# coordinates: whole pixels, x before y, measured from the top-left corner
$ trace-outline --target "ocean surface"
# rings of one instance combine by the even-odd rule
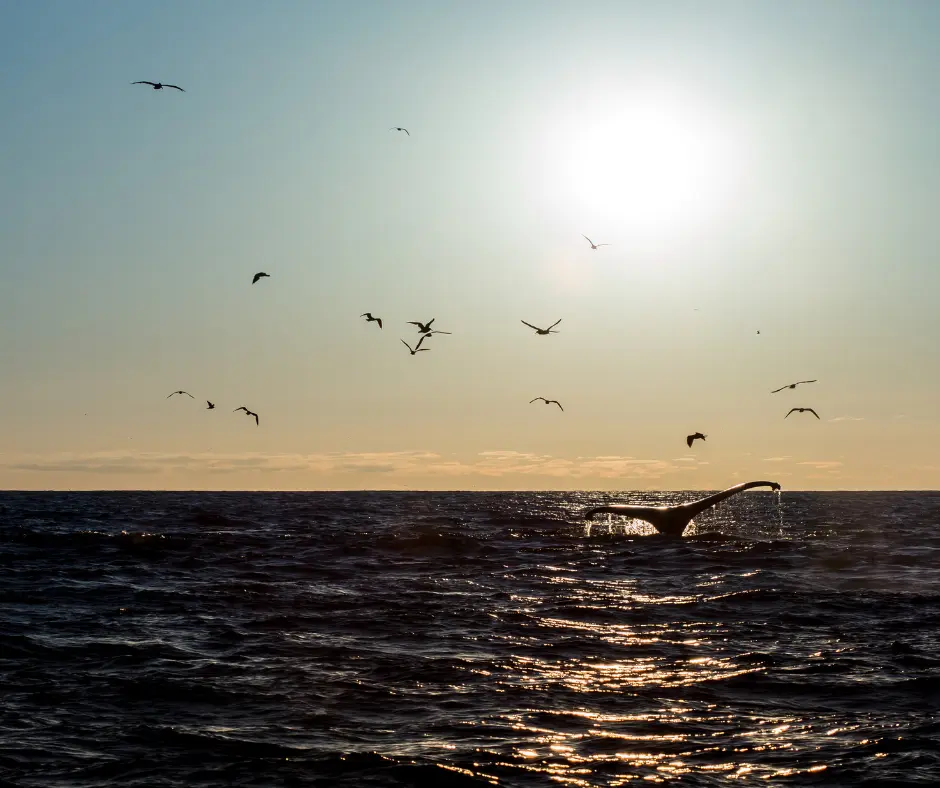
[[[582,520],[585,507],[613,501],[679,503],[700,493],[0,493],[0,786],[189,788],[204,786],[613,786],[634,783],[872,786],[940,786],[940,493],[789,493],[744,493],[694,521],[692,532],[720,532],[726,536],[667,540],[636,522]]]

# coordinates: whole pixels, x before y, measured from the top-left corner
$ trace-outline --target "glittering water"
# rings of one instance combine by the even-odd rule
[[[671,503],[694,497],[680,494],[166,493],[0,494],[0,785],[86,788],[104,786],[617,785],[639,780],[718,786],[736,781],[778,785],[940,785],[940,493],[798,493],[738,495],[693,523],[698,534],[720,532],[731,538],[662,539],[643,524],[596,521],[589,529],[579,515],[587,506],[612,501]]]

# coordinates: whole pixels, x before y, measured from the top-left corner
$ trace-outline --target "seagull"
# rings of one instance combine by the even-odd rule
[[[699,432],[695,433],[687,436],[686,440],[688,445],[691,449],[694,440],[699,439],[705,441],[707,436]]]
[[[583,237],[588,241],[591,246],[591,250],[596,250],[601,246],[611,245],[607,243],[596,244],[589,238],[584,234]]]
[[[417,344],[413,350],[410,345],[402,339],[399,340],[409,349],[412,356],[416,355],[417,352],[426,351],[430,348],[421,348],[421,345],[428,336],[422,336],[422,337]]]
[[[453,332],[447,332],[430,329],[432,324],[436,318],[433,318],[425,324],[418,321],[408,321],[408,324],[410,324],[418,326],[419,332],[421,334],[441,333],[442,334],[450,334]]]
[[[191,397],[191,398],[195,398],[189,392],[181,390],[176,390],[166,397],[169,398],[177,394],[181,395],[184,394]]]
[[[534,329],[538,335],[547,335],[551,333],[559,333],[561,332],[551,330],[560,323],[562,319],[560,319],[554,323],[546,329],[542,329],[530,324],[523,320],[521,322],[527,326]]]
[[[382,318],[377,318],[372,316],[371,312],[368,312],[361,315],[361,317],[366,317],[366,322],[377,322],[380,329],[382,329]]]
[[[788,418],[790,414],[795,411],[801,413],[807,411],[813,414],[817,419],[821,419],[820,418],[814,409],[810,408],[801,408],[803,407],[797,408],[795,407],[790,410],[784,418]]]
[[[165,88],[173,88],[178,90],[182,92],[186,92],[181,87],[174,85],[166,84],[157,82],[143,81],[137,81],[130,84],[144,84],[151,85],[154,90],[159,90]]]
[[[808,383],[817,382],[817,379],[811,380],[804,380],[800,381],[784,386],[772,391],[771,393],[777,393],[785,389],[795,389],[799,385],[804,383]]]
[[[410,136],[410,132],[406,128],[400,127],[392,127],[388,130],[395,130],[400,132],[404,132],[409,136]]]
[[[543,397],[537,397],[531,400],[529,404],[531,404],[536,401],[541,400],[547,405],[552,404],[556,404],[563,412],[564,410],[559,401],[555,400],[550,400]]]
[[[215,404],[208,400],[207,401],[207,409],[215,409]]]
[[[237,411],[242,410],[249,416],[254,416],[257,426],[259,423],[259,418],[257,413],[251,411],[244,406],[234,409],[233,413]]]
[[[264,272],[259,272],[254,275],[252,280],[252,284],[255,284],[260,279],[264,277],[270,277],[270,275]]]

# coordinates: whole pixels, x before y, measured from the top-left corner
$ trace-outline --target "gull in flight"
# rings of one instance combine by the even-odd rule
[[[527,326],[535,330],[537,335],[547,335],[551,333],[559,333],[561,332],[551,330],[560,323],[562,319],[560,319],[554,323],[546,329],[543,329],[528,323],[524,320],[520,321]]]
[[[803,407],[797,408],[795,407],[790,410],[784,418],[788,418],[790,414],[794,412],[798,412],[802,413],[807,411],[813,414],[817,419],[821,419],[820,418],[814,409],[810,408],[801,408]]]
[[[409,136],[410,136],[410,132],[406,128],[400,127],[392,127],[388,130],[395,130],[400,132],[404,132]]]
[[[254,275],[252,280],[252,284],[254,284],[262,278],[265,277],[270,277],[270,275],[264,272],[259,272]]]
[[[156,82],[144,81],[137,81],[130,84],[144,84],[151,85],[154,90],[160,90],[164,88],[173,88],[178,90],[182,92],[186,92],[181,87],[174,85]]]
[[[800,381],[784,386],[772,391],[771,393],[777,393],[785,389],[795,389],[798,385],[806,383],[818,382],[814,379],[812,380],[804,380]]]
[[[591,246],[591,250],[597,250],[601,246],[611,245],[607,243],[596,244],[589,238],[584,234],[583,237],[588,241]]]
[[[560,410],[564,411],[564,409],[558,400],[550,400],[543,397],[537,397],[531,400],[529,404],[531,404],[537,401],[541,400],[547,405],[552,404],[556,404],[560,409]]]
[[[425,324],[418,321],[408,321],[408,324],[410,324],[418,326],[419,333],[424,335],[435,333],[446,334],[450,334],[453,332],[449,332],[434,330],[430,328],[436,318],[433,318]]]
[[[694,441],[697,439],[705,440],[707,436],[699,432],[695,433],[687,436],[686,441],[687,441],[687,445],[691,448]]]
[[[207,409],[215,409],[215,404],[208,400],[207,401]]]
[[[412,356],[416,355],[417,352],[428,351],[430,348],[422,348],[421,345],[427,337],[427,335],[421,337],[415,348],[412,348],[405,340],[401,339],[400,340],[409,350]]]
[[[382,319],[372,316],[371,312],[368,312],[361,315],[361,317],[365,317],[367,322],[377,322],[380,329],[382,329]]]
[[[249,417],[254,417],[257,426],[259,423],[259,418],[257,413],[251,411],[244,406],[234,409],[233,413],[241,410],[245,412]]]
[[[169,398],[177,394],[182,395],[184,394],[191,397],[191,398],[195,398],[189,392],[182,390],[176,390],[166,397]]]

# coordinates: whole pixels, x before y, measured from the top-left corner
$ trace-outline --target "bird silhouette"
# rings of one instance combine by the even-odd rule
[[[541,400],[547,405],[552,404],[556,404],[563,412],[564,409],[558,400],[550,400],[543,397],[537,397],[531,400],[529,404],[531,404],[537,401]]]
[[[244,411],[246,415],[251,416],[249,417],[254,417],[257,426],[259,423],[259,418],[257,413],[251,411],[244,406],[234,409],[233,412],[236,412],[240,410]]]
[[[694,441],[697,439],[705,440],[707,436],[699,432],[695,433],[687,436],[686,441],[687,441],[687,445],[691,448]]]
[[[195,398],[189,392],[182,390],[176,390],[166,397],[169,398],[177,394],[182,395],[184,394],[191,397],[191,398]]]
[[[547,335],[551,333],[559,333],[561,332],[551,330],[560,323],[562,319],[560,319],[554,323],[546,329],[543,329],[521,320],[522,323],[536,331],[537,335]]]
[[[790,410],[784,418],[788,418],[791,413],[796,412],[809,412],[813,414],[817,419],[821,419],[813,408],[801,408],[803,407],[797,408],[795,407]]]
[[[252,284],[255,284],[260,279],[264,277],[270,277],[270,275],[264,272],[259,272],[254,275],[252,280]]]
[[[215,409],[216,405],[215,404],[208,400],[207,401],[207,409]]]
[[[591,246],[591,250],[596,250],[601,246],[611,245],[607,243],[596,244],[589,238],[585,235],[582,236],[588,241]]]
[[[408,324],[417,325],[420,334],[429,334],[434,333],[451,334],[451,332],[432,330],[431,327],[436,318],[433,318],[425,324],[418,321],[408,321]]]
[[[784,386],[770,392],[771,393],[777,393],[785,389],[795,389],[798,385],[806,383],[818,382],[815,378],[812,380],[806,380],[798,381],[794,383]]]
[[[167,84],[163,83],[146,81],[137,81],[130,84],[144,84],[151,85],[154,90],[160,90],[164,88],[173,88],[178,90],[182,92],[186,92],[181,87],[174,85]]]
[[[416,348],[412,348],[405,340],[401,339],[400,340],[409,350],[412,356],[416,355],[417,352],[428,351],[428,348],[422,348],[421,345],[427,337],[423,335],[415,347]]]
[[[395,130],[400,132],[404,132],[409,136],[410,136],[410,132],[406,128],[400,127],[392,127],[388,130]]]
[[[368,312],[361,315],[361,317],[365,317],[367,322],[377,322],[380,329],[382,329],[382,318],[373,317],[371,313]]]

